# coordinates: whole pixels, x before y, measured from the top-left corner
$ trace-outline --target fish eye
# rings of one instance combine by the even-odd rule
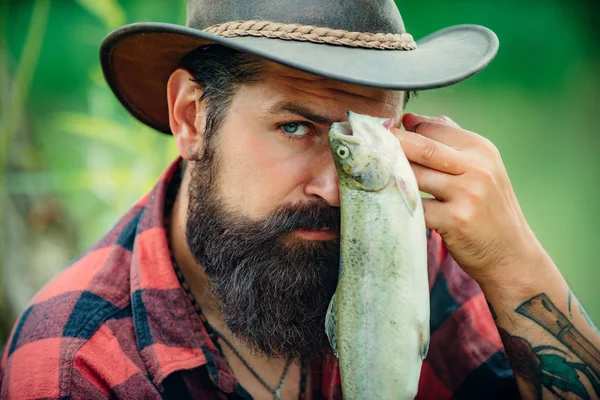
[[[350,153],[349,149],[345,146],[339,145],[336,151],[336,152],[338,156],[342,159],[346,159],[350,154]]]

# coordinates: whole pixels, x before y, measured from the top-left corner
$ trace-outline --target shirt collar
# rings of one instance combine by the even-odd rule
[[[177,158],[164,171],[152,191],[142,198],[137,205],[141,210],[134,220],[135,229],[127,229],[134,236],[130,270],[131,276],[131,302],[136,338],[142,359],[155,385],[160,386],[166,377],[175,371],[194,368],[209,364],[213,381],[224,390],[232,392],[235,386],[233,376],[181,287],[174,271],[170,255],[165,226],[165,208],[170,190],[170,182],[178,184],[180,171],[181,158]]]

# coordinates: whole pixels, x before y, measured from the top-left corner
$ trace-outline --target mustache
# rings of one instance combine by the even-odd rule
[[[340,208],[332,206],[319,201],[312,202],[293,205],[285,205],[277,209],[267,218],[261,224],[261,229],[271,232],[276,235],[279,235],[293,231],[302,229],[307,230],[318,230],[323,228],[327,228],[333,232],[339,234],[340,230]]]

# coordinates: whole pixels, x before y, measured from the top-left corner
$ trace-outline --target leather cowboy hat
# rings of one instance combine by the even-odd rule
[[[100,50],[102,69],[109,86],[127,110],[142,122],[161,132],[170,133],[166,93],[166,87],[169,76],[177,67],[183,56],[203,45],[218,44],[249,53],[313,74],[354,84],[394,90],[421,90],[451,85],[472,76],[488,65],[497,53],[499,44],[496,35],[490,29],[477,25],[459,25],[446,28],[427,36],[416,42],[407,31],[394,0],[187,0],[187,26],[162,23],[134,23],[114,30],[103,41]]]

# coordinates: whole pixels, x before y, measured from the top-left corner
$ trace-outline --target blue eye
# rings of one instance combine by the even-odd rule
[[[299,125],[300,124],[294,123],[291,123],[283,125],[283,128],[287,133],[294,134],[298,131]]]
[[[306,124],[300,123],[288,123],[280,125],[280,127],[287,136],[296,137],[301,137],[306,135],[310,132],[310,128]]]

